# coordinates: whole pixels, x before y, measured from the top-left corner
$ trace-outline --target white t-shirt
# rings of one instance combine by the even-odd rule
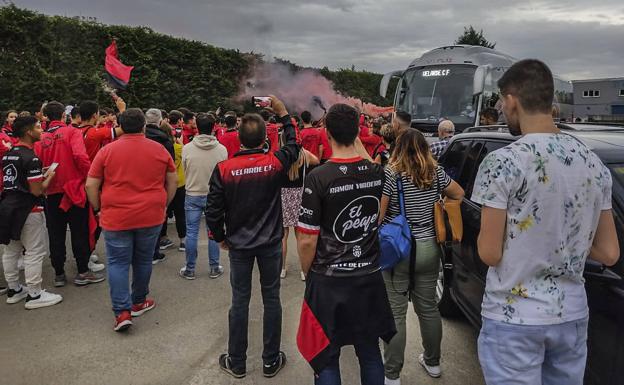
[[[583,274],[585,262],[592,244],[601,211],[611,209],[612,180],[609,171],[594,153],[571,135],[561,134],[529,134],[512,144],[489,154],[480,166],[471,200],[488,207],[507,210],[507,221],[502,259],[498,266],[489,268],[482,308],[482,317],[515,324],[540,325],[558,324],[588,317],[588,311]]]

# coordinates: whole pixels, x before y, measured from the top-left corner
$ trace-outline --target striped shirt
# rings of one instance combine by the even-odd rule
[[[438,180],[441,187],[440,190],[444,191],[451,183],[451,178],[447,175],[442,167],[438,166],[437,171],[437,178],[429,189],[422,190],[415,186],[409,177],[402,175],[401,177],[404,193],[406,215],[411,228],[413,237],[417,240],[435,238],[433,208],[434,204],[438,198],[437,189]],[[386,167],[385,172],[386,176],[382,195],[390,197],[389,205],[383,223],[387,223],[400,214],[400,211],[397,186],[397,175],[390,167]]]

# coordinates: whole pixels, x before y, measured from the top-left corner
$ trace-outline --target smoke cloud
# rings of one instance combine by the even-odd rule
[[[357,98],[344,96],[335,90],[333,83],[312,69],[304,69],[294,72],[287,64],[279,63],[259,63],[253,69],[249,77],[243,81],[239,98],[241,100],[249,99],[253,96],[266,96],[270,94],[278,96],[287,106],[291,112],[298,114],[305,110],[310,111],[315,120],[319,118],[324,114],[321,104],[328,108],[337,103],[344,103],[354,107],[368,115],[377,116],[381,113],[386,113],[389,109],[363,102]]]

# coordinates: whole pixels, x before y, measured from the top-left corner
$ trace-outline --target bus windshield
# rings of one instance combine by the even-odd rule
[[[436,122],[442,119],[448,119],[457,124],[475,124],[476,99],[473,95],[473,77],[476,70],[476,66],[464,65],[448,65],[446,66],[436,66],[418,67],[407,70],[404,75],[399,92],[397,107],[411,114],[413,120]]]

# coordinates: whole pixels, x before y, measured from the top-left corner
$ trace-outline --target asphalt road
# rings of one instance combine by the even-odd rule
[[[222,261],[227,273],[216,280],[208,279],[207,258],[207,241],[204,234],[201,240],[196,281],[183,280],[177,275],[185,254],[172,248],[166,252],[167,260],[154,267],[151,283],[151,294],[157,302],[157,308],[136,319],[132,328],[124,335],[112,331],[113,318],[106,282],[86,287],[76,287],[72,284],[60,289],[53,288],[53,272],[48,259],[44,264],[44,287],[63,296],[65,301],[53,307],[27,311],[22,304],[10,305],[5,303],[6,296],[0,297],[0,385],[102,385],[180,384],[184,385],[217,384],[253,385],[258,384],[313,384],[313,373],[296,349],[296,334],[304,285],[300,280],[294,240],[291,236],[288,260],[289,275],[282,282],[283,330],[282,347],[288,358],[288,364],[278,376],[272,379],[263,379],[261,366],[262,322],[262,306],[256,270],[253,295],[250,307],[249,346],[246,378],[238,381],[220,371],[217,364],[218,355],[226,350],[227,342],[227,314],[231,298],[228,276],[228,257],[222,251]],[[442,378],[430,379],[416,361],[422,348],[417,319],[411,311],[408,320],[408,343],[402,384],[476,385],[484,384],[476,354],[476,332],[464,319],[444,321]],[[359,384],[359,369],[353,350],[345,347],[341,359],[344,385]],[[70,256],[66,265],[68,277],[75,275],[75,262]],[[101,240],[97,250],[105,261]],[[170,224],[169,235],[176,233]]]

